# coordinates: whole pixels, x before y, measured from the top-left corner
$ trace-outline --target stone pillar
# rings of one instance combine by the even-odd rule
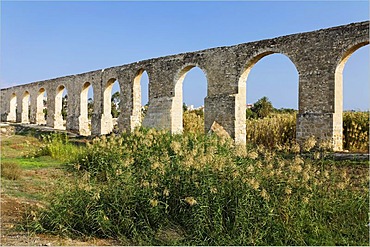
[[[205,109],[204,113],[205,119],[205,132],[213,132],[220,136],[233,138],[237,144],[244,145],[246,141],[245,132],[243,136],[243,130],[237,125],[238,123],[237,119],[238,95],[233,94],[231,95],[219,95],[207,96],[205,99]],[[245,114],[244,117],[245,120]],[[244,125],[245,128],[245,122]]]
[[[36,117],[37,113],[37,97],[36,93],[30,92],[33,93],[31,97],[30,95],[30,109],[29,122],[34,124],[38,122],[36,122],[37,115]]]
[[[316,67],[309,66],[301,67],[299,97],[299,112],[297,115],[296,139],[301,144],[310,137],[314,136],[318,142],[329,142],[335,152],[342,149],[342,109],[337,109],[335,112],[335,102],[342,99],[335,99],[335,74],[334,69],[328,69],[328,65],[324,66],[325,62],[316,61]],[[331,68],[336,68],[333,64]]]
[[[67,114],[66,123],[66,129],[74,133],[80,133],[80,91],[77,92],[71,88],[68,92]],[[81,120],[84,121],[84,119]]]

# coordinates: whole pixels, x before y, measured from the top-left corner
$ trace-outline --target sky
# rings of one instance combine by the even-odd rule
[[[180,2],[168,1],[147,1],[143,2],[131,1],[113,1],[109,2],[95,1],[3,1],[1,3],[1,33],[0,80],[1,88],[69,75],[127,64],[151,58],[223,46],[228,46],[297,33],[310,31],[362,21],[369,20],[369,1],[259,1],[184,1]],[[266,95],[276,108],[298,108],[298,74],[294,65],[285,55],[273,54],[262,58],[252,69],[247,80],[247,103],[252,103]],[[370,58],[369,45],[356,51],[349,59],[344,70],[344,109],[369,110],[369,100]],[[184,81],[184,102],[190,105],[198,106],[203,105],[203,100],[207,93],[207,84],[205,76],[199,68],[193,68],[187,75]],[[144,75],[142,81],[143,104],[147,103],[148,77]]]

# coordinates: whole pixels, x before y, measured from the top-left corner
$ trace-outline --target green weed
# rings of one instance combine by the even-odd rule
[[[74,155],[74,160],[70,166],[76,178],[72,183],[61,182],[51,199],[48,207],[37,212],[27,220],[26,226],[36,232],[49,232],[73,236],[91,236],[122,239],[127,238],[140,245],[321,245],[367,245],[369,236],[368,221],[368,162],[360,163],[355,166],[338,166],[331,160],[305,158],[297,154],[283,155],[261,145],[244,147],[235,146],[231,140],[219,138],[213,135],[189,133],[182,135],[172,135],[164,131],[141,129],[129,134],[97,138]],[[69,144],[56,142],[55,146]]]

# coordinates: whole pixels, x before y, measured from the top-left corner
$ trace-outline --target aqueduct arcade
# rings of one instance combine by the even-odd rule
[[[220,126],[238,143],[242,144],[246,142],[245,128],[246,92],[246,80],[251,69],[261,58],[274,53],[279,53],[288,57],[296,67],[299,76],[298,95],[297,140],[301,141],[311,136],[324,140],[331,140],[336,150],[342,150],[342,112],[343,104],[342,73],[346,62],[353,52],[369,43],[369,21],[364,21],[305,33],[301,33],[225,47],[221,47],[167,56],[75,75],[72,75],[1,89],[1,121],[25,123],[44,124],[56,129],[64,128],[85,135],[97,135],[110,133],[113,127],[110,101],[112,85],[115,81],[119,81],[120,93],[120,115],[118,121],[119,129],[130,131],[139,126],[170,130],[174,134],[182,131],[182,83],[187,72],[194,67],[200,68],[205,74],[207,81],[207,95],[204,101],[205,131],[208,132],[215,123]],[[149,106],[145,118],[141,120],[141,101],[140,78],[145,70],[149,78]],[[87,107],[87,88],[91,86],[95,98],[91,119],[91,132],[88,126]],[[66,119],[66,127],[63,126],[62,109],[63,90],[68,90],[68,107]],[[43,118],[44,94],[47,94],[47,119]]]

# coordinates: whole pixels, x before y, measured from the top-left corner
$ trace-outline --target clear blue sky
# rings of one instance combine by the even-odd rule
[[[231,45],[346,24],[369,19],[369,1],[281,1],[197,2],[71,2],[25,2],[1,1],[1,57],[0,78],[1,88],[20,84],[90,71],[134,62],[150,58],[215,47]],[[263,58],[253,67],[247,82],[247,100],[249,104],[264,96],[269,97],[275,107],[297,108],[298,88],[298,77],[296,69],[286,56],[275,54]],[[347,63],[344,72],[344,109],[369,109],[369,45],[356,51]],[[195,68],[189,72],[184,82],[184,102],[195,105],[203,105],[203,99],[206,95],[206,81],[203,74]],[[144,99],[147,90],[144,86]]]

